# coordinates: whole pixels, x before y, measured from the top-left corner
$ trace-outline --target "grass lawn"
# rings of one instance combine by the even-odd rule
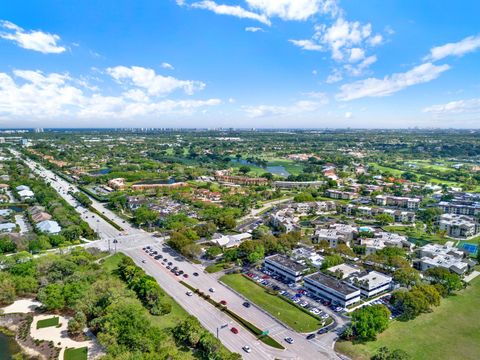
[[[215,273],[224,270],[224,269],[229,267],[228,264],[222,263],[216,263],[218,264],[213,264],[206,267],[205,270],[208,273]]]
[[[376,341],[354,345],[350,342],[340,342],[336,344],[336,349],[355,360],[367,360],[380,346],[387,346],[392,349],[401,349],[405,351],[414,359],[427,359],[448,360],[452,359],[473,360],[479,358],[480,350],[480,307],[478,302],[480,298],[480,278],[476,277],[468,288],[451,297],[442,300],[442,304],[431,313],[421,315],[414,320],[407,322],[394,321],[386,331],[378,336]]]
[[[59,323],[59,317],[53,317],[49,318],[41,320],[38,321],[36,326],[38,330],[39,329],[49,327],[54,327],[58,325]]]
[[[280,298],[279,296],[268,294],[262,287],[247,279],[243,275],[237,274],[230,275],[225,275],[220,278],[220,280],[243,295],[258,306],[262,308],[283,322],[297,331],[302,333],[311,332],[317,330],[321,327],[321,322],[308,314],[302,311],[293,305]]]
[[[452,241],[453,240],[446,237],[442,237],[434,234],[429,234],[422,230],[416,229],[415,227],[407,226],[402,226],[391,225],[382,227],[387,231],[391,232],[395,232],[415,239],[438,243],[443,244],[448,241]]]
[[[65,351],[64,356],[64,360],[87,360],[88,351],[88,347],[83,347],[81,348],[75,348],[77,349],[71,348],[67,348]]]

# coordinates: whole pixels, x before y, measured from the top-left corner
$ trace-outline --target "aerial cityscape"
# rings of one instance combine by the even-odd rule
[[[480,359],[480,27],[478,21],[480,3],[468,0],[459,3],[406,1],[288,0],[197,0],[62,2],[48,0],[3,4],[0,17],[0,360],[54,359],[65,360],[233,360],[239,359],[424,360]]]

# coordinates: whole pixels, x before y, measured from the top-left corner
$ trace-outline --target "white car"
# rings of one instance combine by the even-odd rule
[[[213,288],[209,288],[209,291],[212,293],[216,292],[214,291],[216,290],[212,287]]]
[[[291,338],[291,337],[287,337],[284,339],[287,343],[292,344],[294,343],[294,339]]]
[[[251,352],[251,348],[247,345],[246,345],[243,347],[242,348],[246,353],[250,353]]]
[[[186,295],[190,297],[191,296],[193,295],[192,291],[188,291],[187,290]]]

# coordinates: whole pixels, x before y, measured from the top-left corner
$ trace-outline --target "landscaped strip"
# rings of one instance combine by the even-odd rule
[[[91,206],[89,206],[88,209],[92,212],[93,212],[99,216],[119,231],[123,231],[125,230],[110,219],[103,214],[98,211],[98,210]]]
[[[257,337],[257,339],[270,346],[281,350],[286,349],[274,339],[269,336],[264,334],[264,332],[254,325],[233,312],[225,306],[217,302],[210,298],[211,295],[205,294],[201,291],[182,281],[179,282],[192,291],[197,294],[211,304],[227,314],[235,320],[241,325]]]
[[[244,296],[252,302],[279,320],[298,332],[304,333],[316,331],[322,326],[322,321],[309,313],[305,309],[301,309],[294,304],[274,294],[268,293],[266,289],[240,274],[223,275],[220,280],[230,287]]]
[[[36,325],[36,328],[39,329],[49,327],[53,327],[59,325],[59,317],[50,317],[52,318],[43,319],[38,321]]]

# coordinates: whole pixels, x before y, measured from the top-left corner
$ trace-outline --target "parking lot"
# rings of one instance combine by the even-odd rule
[[[341,312],[345,309],[332,305],[329,301],[321,299],[310,294],[298,284],[288,284],[284,282],[278,277],[274,275],[269,271],[263,268],[259,270],[248,270],[243,273],[258,283],[275,291],[278,291],[278,296],[284,297],[309,311],[313,314],[323,319],[328,324],[318,331],[319,335],[337,327],[338,323],[339,322],[343,325],[344,321],[339,321],[340,315],[335,313],[335,311]],[[329,318],[333,319],[331,323],[328,320]]]

